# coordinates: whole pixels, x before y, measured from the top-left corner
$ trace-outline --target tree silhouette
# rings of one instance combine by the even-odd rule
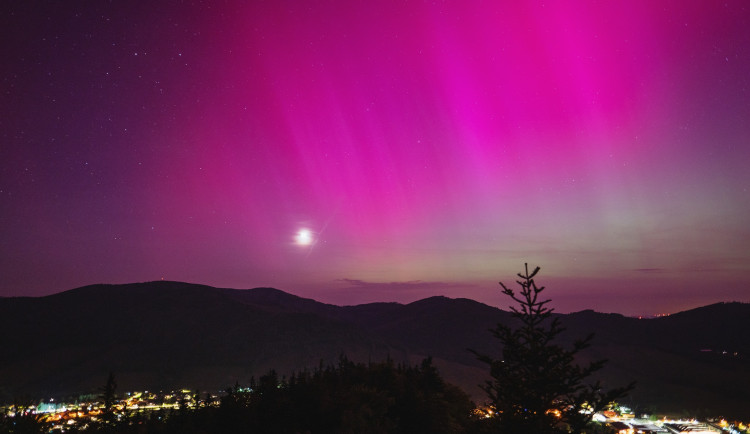
[[[566,349],[554,342],[556,337],[564,330],[557,317],[551,318],[553,309],[546,306],[551,301],[538,298],[545,288],[536,286],[534,278],[541,268],[537,267],[530,273],[526,263],[525,272],[518,274],[521,290],[517,293],[500,282],[504,293],[519,305],[511,307],[512,315],[520,324],[516,329],[500,323],[492,332],[502,345],[502,359],[497,359],[471,350],[481,361],[489,365],[491,378],[483,387],[488,396],[495,415],[489,422],[495,430],[505,433],[544,433],[581,432],[590,423],[593,413],[606,407],[609,403],[626,395],[633,385],[604,392],[599,381],[586,383],[590,376],[604,367],[606,360],[599,360],[582,367],[576,363],[576,354],[589,346],[594,334],[575,341],[572,349]]]
[[[464,391],[443,381],[429,357],[417,366],[395,365],[391,360],[371,364],[356,363],[342,356],[337,365],[321,366],[313,371],[304,371],[293,374],[288,379],[280,378],[273,370],[259,379],[254,387],[244,389],[237,387],[229,390],[208,426],[215,427],[217,432],[310,433],[410,433],[451,434],[471,431],[474,423],[471,414],[474,406]],[[167,419],[167,424],[176,423]]]
[[[116,416],[114,412],[114,407],[117,398],[116,393],[117,385],[114,373],[110,371],[105,386],[100,388],[101,395],[100,396],[103,402],[102,415],[102,421],[106,424],[113,424],[116,420]]]

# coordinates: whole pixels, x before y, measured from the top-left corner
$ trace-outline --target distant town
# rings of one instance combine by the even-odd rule
[[[173,415],[206,407],[217,407],[221,405],[221,395],[208,392],[198,392],[187,389],[175,391],[163,392],[143,391],[129,392],[119,399],[115,400],[109,410],[102,396],[90,395],[82,396],[73,402],[62,402],[51,399],[42,401],[36,404],[20,405],[16,404],[0,406],[0,414],[9,421],[33,418],[44,427],[45,432],[56,433],[85,431],[106,421],[105,414],[109,414],[116,421],[121,423],[130,420],[133,425],[148,420],[167,418]],[[628,407],[616,405],[614,409],[597,413],[593,416],[593,421],[611,428],[618,434],[712,434],[717,433],[750,434],[750,423],[720,419],[699,420],[695,419],[676,419],[655,415],[636,415]],[[492,412],[482,407],[475,409],[475,413],[481,417],[493,417]],[[239,388],[240,392],[253,393],[250,388]]]

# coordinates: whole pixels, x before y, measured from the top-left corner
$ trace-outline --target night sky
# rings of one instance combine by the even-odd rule
[[[585,309],[634,314],[672,312],[720,301],[750,301],[750,4],[746,1],[384,1],[93,1],[1,2],[0,24],[0,296],[43,295],[94,283],[125,283],[163,279],[237,288],[269,286],[336,305],[386,301],[408,302],[433,295],[471,298],[507,309],[497,281],[511,283],[525,261],[543,268],[538,280],[561,313]]]

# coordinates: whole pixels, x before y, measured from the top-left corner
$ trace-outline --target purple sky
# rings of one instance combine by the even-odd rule
[[[745,1],[512,2],[464,1],[279,1],[238,2],[2,2],[0,21],[0,295],[42,295],[93,283],[120,283],[166,279],[237,288],[268,286],[334,304],[392,301],[407,302],[432,295],[466,297],[507,308],[496,281],[511,283],[524,262],[543,267],[539,278],[560,312],[591,309],[629,314],[673,312],[718,301],[750,301],[750,5]],[[297,243],[299,231],[307,228],[310,244]]]

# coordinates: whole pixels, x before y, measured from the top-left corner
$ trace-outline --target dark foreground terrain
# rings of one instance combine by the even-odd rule
[[[92,285],[41,298],[0,298],[0,401],[10,402],[20,397],[50,397],[95,391],[103,385],[110,371],[116,373],[120,390],[169,389],[184,387],[200,390],[217,390],[258,377],[273,369],[282,374],[336,363],[342,354],[356,362],[391,360],[413,366],[429,355],[445,380],[459,386],[479,403],[485,398],[478,385],[487,378],[487,367],[477,361],[467,348],[498,355],[497,343],[487,330],[499,322],[512,322],[510,313],[471,300],[434,297],[408,304],[382,303],[340,307],[301,298],[273,289],[232,290],[175,282],[152,282],[126,285]],[[610,359],[601,376],[606,387],[621,386],[635,379],[637,386],[626,401],[638,411],[684,413],[693,416],[724,416],[745,419],[750,418],[750,304],[721,303],[655,319],[637,319],[585,311],[560,316],[567,329],[561,340],[571,340],[595,332],[594,345],[583,353],[583,359]]]

